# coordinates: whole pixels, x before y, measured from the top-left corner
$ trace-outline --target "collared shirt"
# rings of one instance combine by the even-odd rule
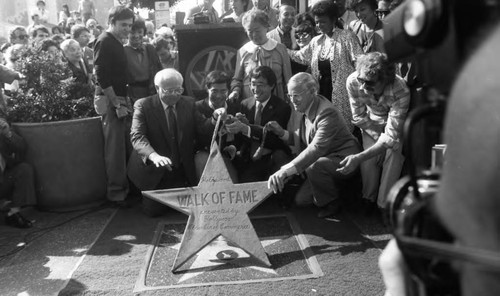
[[[270,67],[275,73],[277,80],[273,93],[280,98],[285,99],[287,91],[286,88],[286,82],[291,78],[292,74],[290,60],[286,51],[286,47],[275,40],[269,38],[265,44],[258,46],[250,41],[241,47],[238,51],[236,66],[233,79],[231,85],[231,92],[235,91],[239,94],[241,99],[245,99],[253,96],[253,94],[250,87],[251,81],[249,73],[258,66],[263,65]]]
[[[208,99],[208,103],[210,108],[214,111],[217,109],[219,108],[215,108],[215,107],[210,99]],[[226,103],[225,101],[224,107],[227,111],[228,108],[227,101]]]
[[[262,102],[260,102],[256,100],[255,111],[256,109],[255,115],[254,113],[254,118],[260,104],[262,105],[262,112],[269,101],[271,97],[270,95],[269,97],[266,101]],[[247,131],[244,133],[243,134],[248,137],[251,138],[251,130],[250,126],[247,126]]]
[[[378,100],[374,95],[365,93],[361,88],[361,84],[357,78],[358,74],[357,71],[349,76],[347,80],[347,88],[353,116],[352,123],[362,129],[373,127],[384,127],[384,131],[380,135],[378,142],[389,148],[398,148],[401,143],[403,126],[408,111],[410,100],[410,92],[404,80],[400,76],[396,75],[394,82],[386,85]]]
[[[146,81],[150,79],[149,63],[149,59],[144,44],[137,48],[132,47],[132,46],[128,44],[124,46],[125,53],[127,57],[127,69],[130,81],[129,83]]]

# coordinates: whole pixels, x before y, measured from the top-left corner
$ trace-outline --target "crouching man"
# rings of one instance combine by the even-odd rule
[[[341,166],[340,163],[346,156],[358,153],[360,149],[358,142],[350,132],[340,112],[329,100],[318,94],[319,86],[313,76],[307,73],[302,72],[293,76],[288,83],[288,95],[292,102],[295,110],[286,130],[275,122],[270,122],[266,127],[281,138],[285,142],[294,147],[298,154],[292,161],[282,167],[268,179],[268,185],[274,192],[282,191],[287,180],[294,175],[306,172],[307,180],[299,190],[295,198],[295,202],[299,207],[313,203],[321,209],[318,214],[318,218],[324,218],[338,214],[341,209],[339,190],[341,180],[345,180],[353,176],[356,172],[356,166],[342,172],[336,170]]]

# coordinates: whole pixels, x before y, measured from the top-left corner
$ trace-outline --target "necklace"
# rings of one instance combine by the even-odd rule
[[[331,52],[333,48],[331,40],[328,36],[325,35],[325,39],[320,49],[319,59],[323,61],[326,60],[328,60],[330,57]]]

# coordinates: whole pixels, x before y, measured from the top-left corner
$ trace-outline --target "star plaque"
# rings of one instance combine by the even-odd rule
[[[234,184],[229,174],[215,141],[212,145],[210,155],[198,185],[194,187],[148,191],[144,191],[143,195],[189,215],[188,221],[172,269],[173,273],[199,251],[215,239],[221,235],[236,245],[268,267],[271,265],[249,218],[248,213],[270,196],[271,190],[267,188],[267,182],[261,182]]]

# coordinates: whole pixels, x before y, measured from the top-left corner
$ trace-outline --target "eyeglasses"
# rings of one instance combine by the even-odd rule
[[[374,87],[376,85],[377,81],[372,80],[368,80],[361,78],[358,75],[357,79],[360,83],[365,85],[369,87]]]
[[[179,95],[183,93],[184,90],[181,86],[180,88],[166,89],[160,87],[161,91],[167,95]]]
[[[309,89],[305,89],[297,93],[290,93],[286,95],[291,99],[296,98],[294,97],[298,97],[300,96],[308,90]]]
[[[296,39],[307,38],[309,38],[311,35],[309,33],[305,32],[301,33],[296,33],[295,36]]]

